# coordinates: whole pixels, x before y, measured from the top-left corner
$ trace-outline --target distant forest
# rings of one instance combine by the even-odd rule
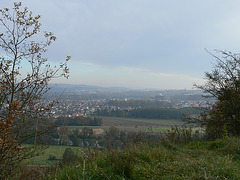
[[[117,110],[119,109],[113,110],[106,110],[108,109],[102,110],[97,110],[95,113],[96,116],[100,116],[119,117],[136,118],[140,118],[159,119],[181,119],[185,115],[199,114],[201,112],[197,109],[193,108],[183,108],[179,109],[167,108],[143,108],[143,109],[123,110]]]

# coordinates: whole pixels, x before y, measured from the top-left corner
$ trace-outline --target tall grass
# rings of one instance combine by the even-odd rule
[[[81,160],[59,170],[57,174],[49,174],[46,178],[55,179],[53,178],[60,179],[240,179],[240,166],[239,168],[240,160],[240,138],[227,137],[222,139],[210,142],[193,141],[189,143],[179,144],[169,141],[165,141],[162,143],[140,143],[124,149],[122,150],[109,150],[85,153]]]

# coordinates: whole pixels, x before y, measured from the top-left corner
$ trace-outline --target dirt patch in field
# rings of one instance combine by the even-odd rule
[[[100,128],[98,129],[93,129],[93,132],[98,135],[99,134],[103,133],[104,131],[104,130]]]

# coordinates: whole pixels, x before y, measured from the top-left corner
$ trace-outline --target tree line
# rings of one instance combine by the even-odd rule
[[[103,122],[102,118],[93,117],[95,118],[87,117],[83,117],[79,116],[77,117],[58,117],[55,122],[55,124],[56,124],[60,126],[65,126],[63,125],[68,126],[101,126]]]
[[[181,119],[185,115],[199,114],[200,111],[198,109],[192,108],[183,108],[179,109],[169,108],[141,108],[143,109],[124,110],[119,109],[113,110],[106,110],[108,109],[101,110],[97,110],[95,113],[95,115],[99,116],[118,117],[136,118],[140,118],[159,119]]]

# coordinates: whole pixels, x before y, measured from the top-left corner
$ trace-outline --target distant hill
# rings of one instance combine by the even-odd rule
[[[64,93],[77,95],[88,94],[107,93],[120,92],[129,90],[128,88],[120,87],[103,87],[92,85],[81,85],[63,84],[50,84],[51,89],[50,92],[51,93]]]
[[[122,87],[103,87],[92,85],[82,85],[60,84],[50,84],[51,89],[48,93],[48,97],[57,97],[61,96],[62,98],[73,99],[80,99],[84,100],[91,99],[110,98],[110,99],[114,98],[121,99],[142,99],[165,100],[169,100],[178,102],[181,101],[197,101],[206,100],[203,96],[202,95],[204,94],[202,90],[149,90],[151,89],[145,90],[137,90],[139,89],[133,90],[128,88]],[[206,99],[209,101],[215,101],[213,100],[215,99],[211,98],[210,99]]]

